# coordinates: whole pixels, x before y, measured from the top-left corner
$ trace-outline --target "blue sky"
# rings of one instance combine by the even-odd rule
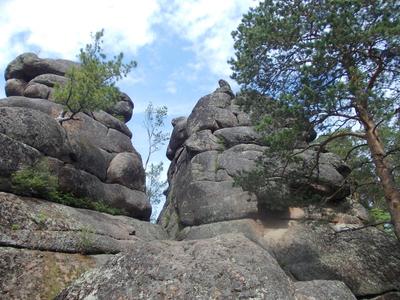
[[[24,0],[0,0],[0,71],[3,75],[5,67],[13,58],[24,52],[35,52],[41,57],[76,59],[76,55],[83,46],[90,41],[90,33],[105,28],[104,47],[111,55],[123,51],[127,59],[135,59],[139,65],[118,86],[133,99],[135,106],[133,118],[128,124],[133,133],[133,145],[145,158],[146,154],[146,139],[143,127],[143,112],[150,100],[156,106],[166,105],[168,109],[168,119],[164,130],[171,132],[170,120],[176,116],[189,115],[198,98],[213,91],[217,86],[218,79],[223,78],[229,81],[233,87],[237,88],[229,78],[231,71],[226,61],[233,56],[233,41],[230,34],[239,24],[242,14],[247,12],[249,7],[259,4],[254,0],[102,0],[71,0],[67,1],[49,0],[28,1]],[[152,158],[154,162],[162,160],[168,165],[164,148]],[[1,75],[0,84],[0,98],[4,97],[4,79]]]

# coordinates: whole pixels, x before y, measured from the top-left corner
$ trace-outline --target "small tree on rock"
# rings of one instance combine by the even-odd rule
[[[74,118],[75,115],[80,112],[88,112],[107,109],[117,102],[120,97],[120,93],[117,87],[115,86],[116,82],[125,77],[136,65],[136,61],[131,61],[125,64],[123,61],[124,56],[122,52],[110,60],[107,60],[102,48],[104,31],[102,30],[93,35],[93,43],[86,45],[85,49],[80,49],[79,60],[80,65],[77,67],[73,67],[64,75],[70,80],[65,84],[56,86],[54,97],[56,102],[62,104],[65,108],[58,119],[60,123]]]
[[[154,206],[159,204],[163,196],[163,192],[168,182],[161,180],[161,175],[164,169],[163,162],[159,162],[158,164],[151,163],[149,164],[151,156],[160,149],[161,146],[165,144],[168,139],[169,134],[163,131],[164,121],[167,115],[167,106],[158,107],[154,107],[152,103],[149,103],[145,111],[144,126],[146,130],[148,143],[148,153],[145,161],[146,183],[146,189],[147,195],[153,207],[153,212],[151,220],[155,222],[156,211],[154,210]]]

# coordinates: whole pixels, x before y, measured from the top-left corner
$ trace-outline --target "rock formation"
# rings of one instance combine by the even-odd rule
[[[238,186],[233,185],[234,177],[244,171],[248,171],[256,167],[256,162],[263,154],[267,148],[261,141],[261,137],[251,125],[249,115],[241,111],[231,90],[229,85],[220,82],[220,86],[215,92],[200,99],[188,118],[183,117],[175,119],[172,123],[174,127],[167,151],[167,157],[172,160],[168,173],[169,186],[167,202],[164,210],[161,214],[160,222],[172,236],[176,235],[181,227],[247,218],[261,218],[264,211],[263,201],[276,202],[278,205],[282,198],[291,198],[290,186],[268,193],[265,198],[248,193]],[[321,153],[319,160],[318,176],[312,183],[303,183],[312,192],[324,193],[328,195],[342,186],[349,171],[349,167],[332,153]],[[291,163],[286,169],[297,172],[299,177],[305,175],[306,169],[301,173],[304,165],[316,155],[316,151],[309,149],[300,152],[298,156],[302,163]],[[336,200],[342,201],[349,193],[348,189],[342,188],[342,192],[337,195]],[[282,163],[271,157],[268,162],[272,169]],[[307,145],[307,141],[303,139],[302,143]],[[355,218],[356,224],[361,221]]]
[[[305,182],[302,191],[327,195],[340,186],[343,191],[326,203],[315,203],[273,212],[267,204],[290,199],[294,190],[291,183],[264,194],[252,194],[233,184],[235,176],[254,167],[267,148],[258,132],[252,127],[249,115],[241,110],[228,83],[221,80],[216,91],[200,99],[189,116],[172,120],[173,130],[167,151],[169,160],[167,200],[156,225],[148,223],[150,208],[144,192],[144,173],[141,158],[130,143],[131,134],[125,123],[132,115],[133,104],[127,95],[121,94],[121,100],[111,110],[78,115],[79,120],[67,121],[60,126],[55,119],[63,108],[52,101],[54,84],[65,82],[64,72],[75,63],[63,60],[41,59],[33,54],[23,54],[10,63],[6,71],[6,89],[8,98],[0,100],[0,299],[146,299],[278,299],[287,300],[338,299],[400,299],[400,244],[395,238],[372,227],[361,228],[368,219],[368,211],[359,204],[347,198],[349,192],[344,183],[350,168],[332,153],[321,153],[317,174],[311,176],[311,182]],[[10,176],[19,169],[32,165],[45,157],[50,170],[58,179],[62,189],[75,195],[101,200],[113,207],[124,209],[125,215],[114,216],[96,211],[71,207],[40,199],[13,194]],[[315,157],[315,150],[301,151],[298,161],[288,166],[288,171],[301,177],[307,170],[303,167]],[[283,162],[268,156],[265,161],[273,168]],[[312,138],[299,137],[299,147],[311,142]]]
[[[61,125],[55,119],[64,108],[53,101],[54,86],[68,80],[63,76],[69,67],[77,64],[70,61],[38,58],[35,54],[26,53],[19,56],[8,65],[5,73],[7,98],[0,100],[0,282],[0,299],[51,299],[68,283],[76,278],[84,271],[102,263],[111,255],[129,249],[137,240],[167,239],[167,235],[157,226],[139,220],[148,220],[152,209],[145,193],[145,176],[141,158],[131,143],[132,134],[125,123],[131,118],[134,104],[129,97],[122,93],[121,98],[108,112],[102,111],[77,115],[76,120],[68,120]],[[50,171],[58,180],[60,189],[64,192],[105,204],[132,218],[124,216],[113,216],[98,212],[70,207],[34,198],[13,195],[12,175],[19,170],[32,166],[44,159]]]
[[[0,100],[0,139],[3,146],[1,150],[0,173],[2,190],[10,192],[10,175],[19,169],[33,164],[37,161],[44,158],[48,161],[52,172],[57,175],[62,190],[72,193],[77,196],[100,200],[111,206],[124,210],[127,215],[148,221],[152,209],[144,192],[144,171],[140,155],[136,151],[131,143],[132,134],[122,119],[126,122],[132,117],[133,103],[126,94],[121,94],[121,99],[109,112],[99,111],[91,114],[79,113],[76,120],[70,120],[60,125],[55,119],[62,110],[62,106],[52,101],[54,84],[66,82],[67,78],[63,77],[67,69],[75,63],[64,60],[40,59],[34,54],[26,53],[19,56],[7,66],[5,74],[7,98]]]
[[[274,212],[265,207],[265,202],[276,202],[292,197],[290,186],[262,195],[251,194],[232,184],[234,176],[251,169],[267,147],[261,143],[259,134],[251,126],[249,116],[240,110],[228,85],[220,84],[216,91],[200,99],[188,118],[178,118],[171,123],[174,127],[166,156],[172,160],[168,174],[169,185],[167,201],[158,221],[175,240],[195,240],[212,238],[221,234],[242,234],[268,251],[277,261],[283,270],[295,281],[336,280],[342,281],[359,298],[382,294],[390,290],[400,291],[400,275],[399,268],[392,268],[400,265],[400,249],[398,241],[374,228],[341,232],[343,230],[360,227],[368,220],[368,213],[361,205],[346,198],[349,192],[344,183],[350,168],[333,153],[322,153],[319,160],[319,175],[311,178],[316,181],[305,183],[307,192],[329,194],[342,186],[342,192],[337,194],[333,200],[323,205],[316,204],[300,207],[289,207],[286,211]],[[287,167],[298,176],[302,177],[302,167],[315,156],[315,151],[305,150],[299,156],[301,163],[292,164]],[[272,169],[280,163],[274,157],[265,159]],[[306,137],[300,144],[307,145],[311,140]],[[328,297],[316,299],[333,299]]]

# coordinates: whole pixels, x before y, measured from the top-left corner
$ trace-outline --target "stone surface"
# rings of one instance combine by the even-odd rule
[[[167,149],[166,157],[171,160],[174,158],[176,152],[183,144],[187,138],[188,137],[187,132],[187,118],[185,117],[180,117],[172,120],[171,124],[173,125],[173,129],[169,143]]]
[[[0,299],[30,299],[34,300],[53,299],[58,293],[86,271],[100,264],[97,261],[95,257],[88,256],[84,256],[80,254],[71,254],[11,248],[7,247],[0,247]]]
[[[34,148],[46,155],[58,158],[62,160],[68,161],[71,153],[66,134],[63,128],[52,118],[45,114],[38,111],[24,108],[8,107],[2,107],[0,110],[0,133],[1,133],[17,141],[21,142]]]
[[[5,92],[6,96],[22,96],[24,92],[25,88],[27,84],[24,80],[12,78],[6,81]]]
[[[396,266],[400,266],[400,244],[395,238],[381,232],[374,228],[367,228],[360,230],[336,233],[327,225],[315,223],[305,224],[295,222],[288,225],[287,221],[281,226],[277,226],[273,229],[267,230],[264,234],[264,239],[281,266],[296,279],[301,281],[318,280],[339,280],[344,282],[353,292],[357,296],[378,295],[391,290],[400,291],[400,269]]]
[[[228,128],[224,128],[214,131],[214,135],[222,139],[224,145],[229,148],[235,145],[242,144],[250,144],[254,143],[256,144],[260,143],[261,136],[255,131],[253,127],[245,126],[237,126],[239,127]]]
[[[130,138],[124,134],[114,129],[108,128],[101,123],[95,121],[87,115],[82,113],[76,115],[77,121],[69,121],[62,123],[68,135],[68,137],[71,143],[75,140],[84,141],[103,150],[116,153],[123,152],[132,152],[134,148],[133,147]]]
[[[298,282],[294,282],[296,300],[314,300],[318,299],[341,300],[356,300],[356,298],[344,283],[340,281],[334,281],[314,280],[316,281]]]
[[[340,280],[351,289],[352,293],[360,297],[383,294],[389,290],[399,290],[400,281],[398,272],[399,256],[400,247],[394,238],[386,236],[377,230],[371,229],[336,234],[328,225],[323,225],[315,222],[308,225],[270,216],[269,220],[261,222],[249,219],[228,221],[187,227],[180,231],[176,238],[180,240],[192,240],[212,238],[221,234],[234,233],[241,233],[274,255],[281,266],[293,279],[302,281],[323,280]],[[336,291],[346,291],[340,282]],[[316,294],[314,299],[331,299],[327,297],[323,297]],[[330,288],[323,288],[329,293]],[[332,299],[340,299],[340,296]],[[309,290],[313,290],[310,285]]]
[[[91,297],[97,299],[222,299],[294,299],[294,290],[290,281],[273,258],[261,248],[242,236],[229,235],[207,240],[176,242],[157,241],[138,244],[130,252],[116,256],[102,267],[86,274],[61,293],[56,299],[87,299]]]
[[[211,130],[203,130],[195,133],[188,138],[185,142],[185,146],[190,153],[197,153],[214,150],[223,150],[224,147],[220,140],[215,136],[211,133]]]
[[[24,91],[23,96],[27,97],[34,98],[48,99],[48,97],[50,93],[50,88],[47,86],[43,84],[37,83],[29,83],[26,87]]]
[[[107,171],[107,181],[111,183],[117,183],[133,189],[144,191],[145,187],[145,183],[144,179],[145,177],[145,173],[142,162],[141,156],[137,152],[130,153],[126,152],[122,152],[117,154],[113,159],[110,164]]]
[[[186,226],[202,224],[226,220],[254,217],[257,213],[257,201],[255,197],[249,193],[244,191],[239,187],[233,187],[233,181],[214,182],[200,181],[190,183],[186,186],[184,192],[179,194],[179,199],[183,199],[178,204],[178,209],[181,223]]]
[[[201,98],[198,102],[194,108],[187,121],[187,127],[188,135],[190,136],[196,132],[201,130],[208,129],[214,131],[220,128],[229,127],[233,127],[237,125],[237,120],[235,115],[228,108],[230,104],[232,97],[224,93],[214,93]]]
[[[16,107],[25,108],[42,112],[54,118],[58,116],[63,109],[61,105],[49,101],[44,99],[33,98],[29,98],[21,96],[13,96],[1,99],[0,100],[0,107]]]
[[[166,235],[159,226],[123,216],[116,216],[89,210],[75,208],[34,198],[17,196],[12,194],[0,192],[0,246],[5,246],[50,251],[69,253],[101,254],[116,253],[127,250],[139,241],[148,241],[158,239],[167,239]]]
[[[114,116],[119,117],[124,120],[125,124],[126,123],[131,119],[133,111],[134,106],[133,102],[130,97],[126,94],[125,93],[121,93],[121,100],[119,101],[113,106],[107,110],[107,112]]]
[[[167,152],[168,158],[172,160],[168,173],[169,187],[167,191],[168,197],[165,207],[171,206],[162,213],[158,221],[172,234],[177,234],[176,228],[251,217],[254,218],[265,213],[266,209],[271,207],[285,209],[289,204],[287,199],[304,197],[310,198],[309,194],[317,194],[322,197],[329,197],[334,194],[331,200],[342,201],[349,193],[349,187],[343,183],[350,169],[336,156],[331,153],[319,153],[319,167],[312,170],[317,151],[296,149],[298,160],[287,165],[279,158],[265,155],[267,147],[262,145],[260,135],[249,125],[250,119],[249,115],[241,111],[227,85],[223,85],[214,92],[200,99],[187,119],[182,117],[173,121],[174,129]],[[241,187],[233,185],[235,178],[245,172],[255,170],[261,157],[264,157],[264,161],[273,176],[285,169],[284,175],[292,179],[280,184],[271,185],[269,180],[254,194],[244,191]],[[355,217],[350,223],[360,223],[359,219]],[[338,219],[338,224],[346,221]],[[341,193],[335,193],[340,188]]]
[[[366,299],[375,300],[399,300],[400,298],[400,292],[388,292],[373,298],[365,298],[362,300],[368,300]]]
[[[59,59],[43,59],[39,58],[36,54],[32,53],[25,53],[20,55],[11,62],[7,67],[5,71],[5,79],[7,80],[11,78],[22,79],[28,82],[35,77],[42,74],[50,74],[63,75],[73,66],[77,66],[77,64],[71,61]]]
[[[106,126],[106,127],[114,129],[119,131],[124,134],[130,138],[132,138],[132,134],[130,130],[127,125],[118,119],[107,113],[103,111],[99,111],[97,112],[93,112],[92,114],[95,120],[96,120]]]
[[[0,165],[0,191],[12,191],[10,174],[21,168],[32,165],[39,157],[43,157],[53,165],[51,171],[57,175],[62,189],[73,193],[77,197],[91,197],[96,201],[101,200],[114,207],[123,209],[125,214],[142,219],[148,219],[151,212],[149,201],[143,192],[145,176],[141,160],[131,142],[132,134],[125,123],[131,118],[134,104],[127,94],[121,93],[120,99],[110,110],[111,114],[103,111],[79,113],[71,120],[65,121],[61,124],[56,121],[64,110],[62,106],[49,100],[53,100],[55,86],[65,84],[68,80],[64,75],[72,67],[80,67],[77,63],[65,60],[43,59],[32,53],[24,53],[12,61],[7,67],[5,74],[7,81],[7,95],[16,95],[0,100],[0,138],[6,142]],[[116,159],[110,169],[110,164],[118,154],[127,152],[131,159],[125,159],[124,166],[117,167]],[[9,153],[12,148],[16,153]]]
[[[29,166],[33,164],[41,158],[42,154],[37,150],[27,145],[10,138],[4,134],[0,133],[0,176],[4,177],[9,178],[11,174],[25,166]]]
[[[54,74],[42,74],[33,78],[30,82],[31,83],[37,83],[45,85],[52,88],[56,86],[57,85],[63,85],[67,83],[68,81],[68,79],[66,77]]]
[[[67,134],[68,145],[67,150],[71,152],[68,157],[55,156],[67,162],[71,162],[77,167],[97,176],[102,180],[105,180],[108,166],[114,155],[110,155],[109,152],[113,152],[118,153],[118,150],[135,151],[131,144],[129,137],[114,129],[111,131],[101,123],[94,120],[85,114],[79,113],[76,121],[68,121],[63,123],[63,130]],[[0,106],[7,110],[11,107],[15,108],[28,109],[34,117],[29,122],[41,122],[41,119],[45,118],[47,123],[46,126],[52,126],[56,129],[60,127],[54,119],[62,110],[61,106],[46,100],[21,97],[11,97],[0,100]],[[107,115],[109,120],[113,119],[115,123],[119,122],[120,126],[109,126],[124,130],[121,128],[127,126],[104,112],[103,116]],[[36,112],[31,112],[31,110],[38,111],[48,115],[51,118],[47,118]],[[41,118],[37,121],[35,119],[37,115]],[[41,127],[37,131],[46,129]],[[40,138],[40,133],[35,139]],[[19,126],[13,129],[18,130]]]
[[[261,238],[264,230],[263,226],[259,223],[252,219],[241,219],[239,220],[235,220],[219,222],[189,227],[185,227],[176,237],[177,240],[195,240],[212,238],[222,234],[242,234],[252,241],[257,243],[262,244]]]
[[[149,220],[151,213],[151,206],[145,192],[130,189],[120,184],[108,184],[103,182],[93,175],[81,170],[79,170],[70,165],[66,165],[58,171],[59,183],[62,190],[72,193],[81,197],[87,197],[99,201],[103,201],[112,207],[118,208],[122,209],[124,214],[142,220]]]

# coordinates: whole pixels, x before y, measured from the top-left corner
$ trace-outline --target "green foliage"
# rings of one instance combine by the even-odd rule
[[[393,75],[398,76],[393,68],[399,60],[399,44],[400,20],[399,16],[400,4],[396,1],[382,1],[368,2],[360,0],[345,1],[329,0],[294,1],[278,0],[266,0],[257,7],[252,9],[244,17],[237,30],[233,33],[236,58],[230,61],[234,70],[233,77],[246,89],[254,89],[265,95],[280,99],[282,103],[287,103],[290,110],[304,107],[309,117],[323,109],[331,112],[341,104],[345,112],[348,108],[346,104],[361,84],[364,88],[376,66],[375,60],[383,59],[387,67],[368,96],[376,99],[375,110],[387,106],[386,100],[391,100],[382,95],[382,90],[393,86],[391,80]],[[347,72],[359,76],[353,81],[349,81]]]
[[[128,62],[127,64],[123,63],[123,53],[119,54],[112,59],[108,60],[102,49],[104,30],[101,30],[93,35],[93,43],[86,45],[85,49],[80,49],[79,60],[80,66],[70,68],[65,76],[69,79],[66,85],[57,85],[55,91],[54,95],[56,102],[64,105],[66,109],[72,113],[72,115],[82,111],[88,111],[105,110],[117,102],[120,97],[120,93],[118,89],[115,85],[117,81],[127,76],[131,69],[136,67],[136,62],[132,61]]]
[[[396,115],[400,102],[400,90],[398,86],[400,75],[398,68],[400,61],[400,1],[328,0],[265,0],[246,14],[237,30],[233,32],[235,55],[230,61],[233,71],[232,77],[241,85],[242,91],[239,98],[244,109],[251,113],[257,129],[265,136],[264,142],[269,146],[268,155],[274,154],[286,158],[292,158],[293,149],[297,147],[296,138],[312,135],[313,128],[324,137],[310,147],[323,152],[331,142],[338,142],[336,148],[345,157],[349,153],[355,156],[354,165],[366,160],[371,161],[371,148],[361,148],[353,151],[352,148],[365,143],[363,132],[367,127],[365,119],[379,125],[379,138],[388,154],[397,153],[399,137]],[[263,189],[265,181],[275,176],[276,172],[267,168],[267,160],[261,160],[259,169],[251,174],[247,174],[248,188],[255,190]],[[354,181],[358,175],[373,182],[378,182],[374,165],[370,165],[352,173]],[[352,141],[345,141],[346,146],[342,148],[340,136],[353,137]],[[399,159],[394,156],[386,159],[396,166],[400,165]],[[387,127],[390,133],[385,137]],[[396,178],[397,167],[393,171]],[[252,181],[258,187],[251,186]],[[282,181],[275,179],[275,184]]]
[[[234,178],[234,184],[241,187],[245,190],[254,193],[257,197],[260,208],[270,210],[284,210],[291,206],[303,206],[320,202],[322,198],[320,191],[316,188],[317,184],[310,184],[310,182],[318,183],[317,176],[312,162],[307,162],[297,156],[291,157],[286,157],[285,163],[281,163],[285,159],[278,155],[268,158],[260,158],[256,168],[250,171],[242,172]]]
[[[286,116],[306,117],[320,131],[345,126],[349,128],[356,123],[346,118],[346,124],[338,123],[336,127],[334,123],[344,115],[354,118],[354,98],[359,96],[360,91],[367,91],[366,97],[370,103],[369,110],[372,115],[383,117],[399,98],[399,92],[395,84],[400,75],[395,71],[400,59],[400,41],[398,37],[400,33],[400,4],[396,1],[377,1],[373,3],[362,1],[313,0],[309,1],[281,1],[266,0],[246,14],[237,30],[233,34],[235,41],[236,58],[230,61],[234,71],[233,76],[242,86],[245,92],[257,91],[261,95],[266,95],[275,99],[280,108],[271,110],[263,97],[248,97],[244,99],[247,106],[253,108],[262,129],[262,117],[267,109],[272,120],[280,120]],[[377,78],[373,77],[381,60],[383,69]],[[288,137],[284,136],[277,140],[284,140]]]
[[[58,179],[49,172],[47,162],[46,160],[41,160],[32,167],[28,167],[24,169],[20,170],[16,172],[12,175],[12,182],[14,191],[19,194],[44,198],[44,199],[49,200],[55,196],[57,192],[58,184]]]
[[[389,234],[394,234],[393,226],[391,223],[391,217],[389,212],[385,209],[375,208],[373,208],[369,210],[373,223],[378,224],[378,223],[387,222],[384,224],[382,224],[377,227],[381,229],[385,232]]]
[[[44,227],[46,222],[48,219],[47,215],[44,212],[40,211],[40,212],[36,214],[34,218],[34,222],[40,226],[40,227]]]
[[[158,213],[154,207],[160,203],[164,196],[163,193],[167,185],[167,182],[161,179],[161,175],[163,171],[163,162],[159,162],[161,163],[155,164],[151,163],[149,169],[146,173],[146,192],[148,196],[153,207],[153,210],[151,220],[155,221],[156,216]]]
[[[377,222],[390,222],[391,219],[390,214],[386,211],[378,208],[374,208],[370,210],[370,214],[374,221]]]
[[[376,176],[370,153],[366,144],[351,136],[347,136],[335,140],[327,145],[327,150],[337,154],[349,165],[352,170],[347,179],[351,184],[352,198],[357,200],[370,210],[371,217],[372,215],[375,222],[385,221],[381,218],[375,218],[376,212],[381,212],[389,216],[388,208],[385,200],[383,191],[379,180]],[[400,166],[400,160],[396,149],[400,149],[400,135],[396,124],[391,124],[380,128],[380,135],[383,142],[390,149],[394,150],[392,155],[388,155],[387,159],[395,166]],[[396,183],[400,184],[400,175],[397,167],[393,171],[393,175]],[[323,140],[325,136],[321,136],[319,140]]]
[[[11,226],[11,230],[15,231],[20,229],[22,227],[18,224],[12,224]]]
[[[148,153],[145,164],[145,171],[147,168],[151,155],[159,150],[161,146],[165,144],[168,139],[169,135],[163,131],[164,121],[167,115],[168,110],[166,106],[158,107],[154,107],[152,103],[150,102],[147,107],[145,111],[145,115],[144,126],[145,127],[148,139]]]
[[[85,254],[93,244],[94,240],[94,232],[95,232],[92,226],[85,226],[81,228],[80,227],[79,236],[79,241],[78,246],[83,254]]]
[[[41,160],[33,166],[22,169],[14,173],[12,176],[13,191],[18,194],[28,196],[32,196],[45,199],[57,203],[74,207],[90,209],[115,215],[124,213],[121,209],[114,208],[101,201],[94,201],[85,197],[77,197],[70,193],[66,192],[62,192],[59,188],[57,177],[51,174],[49,170],[47,160]]]
[[[168,139],[169,134],[163,131],[164,123],[168,111],[166,106],[158,107],[154,107],[150,101],[145,111],[145,115],[144,126],[146,130],[148,139],[148,152],[144,167],[146,172],[146,192],[152,206],[153,210],[151,218],[151,222],[155,222],[158,214],[156,207],[161,201],[164,196],[163,192],[167,185],[166,181],[161,180],[161,175],[164,169],[163,162],[157,164],[149,163],[151,156],[160,149],[161,146],[165,144]]]

